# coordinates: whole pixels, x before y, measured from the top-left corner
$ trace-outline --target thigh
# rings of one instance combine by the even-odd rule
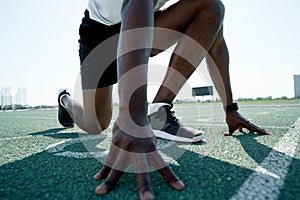
[[[214,0],[179,0],[178,2],[170,6],[166,9],[155,13],[154,21],[155,27],[167,29],[164,32],[163,29],[157,29],[154,33],[154,39],[153,46],[154,48],[152,52],[154,55],[168,48],[177,42],[180,36],[180,33],[184,33],[187,28],[195,15],[205,9],[206,6],[212,3],[210,2]]]
[[[120,30],[120,24],[109,26],[104,25],[89,18],[89,11],[85,10],[85,15],[80,26],[79,31],[80,36],[79,43],[80,47],[79,52],[81,67],[81,79],[83,103],[83,117],[85,122],[85,126],[90,127],[98,127],[98,123],[100,125],[102,130],[106,129],[110,123],[112,116],[112,90],[113,86],[117,81],[117,64],[116,60],[117,56],[118,34]]]
[[[120,29],[120,24],[109,26],[100,23],[89,18],[89,13],[86,9],[85,15],[80,26],[79,31],[80,36],[79,43],[80,47],[79,52],[81,67],[81,73],[82,83],[83,89],[93,89],[105,87],[115,84],[117,81],[117,64],[116,60],[117,56],[118,36]]]

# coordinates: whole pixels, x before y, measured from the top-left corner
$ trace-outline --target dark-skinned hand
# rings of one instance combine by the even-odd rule
[[[265,135],[269,134],[268,132],[261,128],[253,124],[248,120],[243,117],[239,112],[235,111],[227,111],[226,114],[226,122],[228,126],[229,130],[229,132],[225,132],[224,135],[227,136],[231,136],[236,130],[240,130],[238,131],[243,132],[243,128],[244,128],[251,132],[255,132],[259,134]]]
[[[146,127],[145,131],[149,133],[142,135],[152,135],[152,137],[135,137],[124,132],[115,124],[114,126],[112,142],[105,165],[94,177],[95,180],[106,179],[95,190],[96,194],[101,195],[105,194],[112,190],[128,166],[132,164],[135,167],[140,199],[154,199],[154,195],[150,179],[150,166],[154,167],[161,175],[171,187],[177,190],[181,190],[184,188],[184,184],[179,179],[172,170],[161,157],[157,151],[155,145],[153,138],[154,137],[151,129]]]

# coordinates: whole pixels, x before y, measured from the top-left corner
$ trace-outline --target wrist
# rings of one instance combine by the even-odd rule
[[[232,104],[225,106],[223,108],[225,112],[230,112],[239,110],[239,108],[237,102],[233,102]]]

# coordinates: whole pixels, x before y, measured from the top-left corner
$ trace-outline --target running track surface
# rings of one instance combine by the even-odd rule
[[[233,137],[224,137],[222,133],[226,130],[223,112],[220,105],[201,104],[175,105],[176,114],[184,124],[201,129],[206,133],[205,141],[194,144],[179,144],[163,140],[157,140],[157,147],[164,159],[168,162],[179,177],[184,181],[186,188],[182,191],[174,191],[168,186],[157,172],[152,172],[151,177],[156,199],[296,199],[300,199],[300,147],[299,143],[300,131],[300,104],[277,103],[273,104],[241,104],[240,112],[254,123],[268,130],[271,134],[267,137],[251,133],[247,134],[236,132]],[[103,165],[111,139],[111,128],[100,135],[94,136],[88,135],[76,127],[71,129],[64,129],[57,122],[55,110],[33,110],[29,111],[0,112],[0,199],[138,199],[138,191],[135,175],[128,172],[122,177],[114,190],[105,196],[98,196],[94,194],[94,188],[101,182],[92,180],[93,176]],[[114,118],[117,113],[115,108]]]

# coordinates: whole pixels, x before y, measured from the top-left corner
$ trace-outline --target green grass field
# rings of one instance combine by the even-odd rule
[[[177,174],[185,182],[186,188],[182,191],[175,191],[169,187],[157,172],[152,172],[151,177],[156,199],[219,199],[300,199],[300,102],[254,103],[240,103],[240,113],[254,123],[268,130],[271,134],[267,136],[262,136],[251,133],[246,134],[237,132],[231,137],[224,137],[223,132],[227,130],[221,105],[217,104],[197,104],[175,105],[176,114],[184,124],[203,130],[206,134],[205,141],[194,144],[178,144],[158,139],[157,144],[161,154]],[[103,165],[101,161],[105,160],[105,156],[111,140],[111,129],[107,130],[101,136],[92,136],[88,135],[77,128],[65,129],[58,124],[56,117],[58,111],[52,110],[31,110],[27,111],[0,112],[0,199],[121,199],[138,199],[138,191],[135,174],[127,173],[122,177],[113,191],[104,196],[95,196],[94,189],[100,182],[94,181],[92,177]]]

